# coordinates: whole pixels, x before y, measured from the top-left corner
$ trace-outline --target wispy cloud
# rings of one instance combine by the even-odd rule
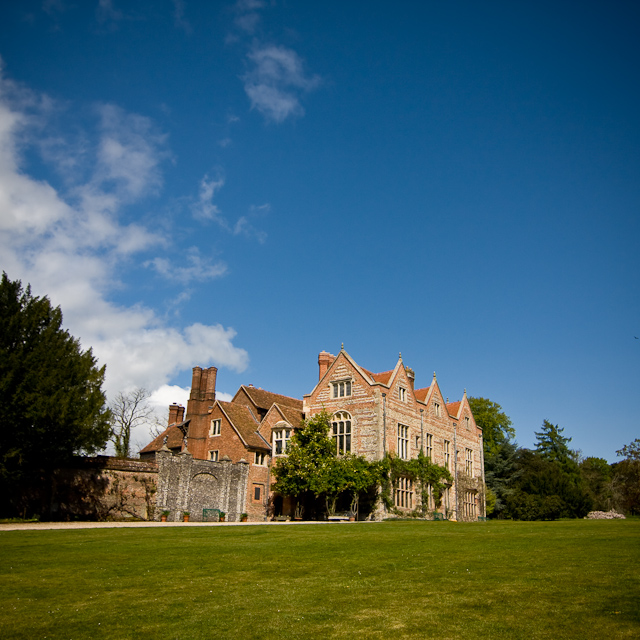
[[[176,27],[180,28],[189,36],[192,32],[192,27],[190,23],[185,16],[185,4],[183,0],[172,0],[174,7],[174,20]]]
[[[191,247],[185,254],[180,256],[180,264],[172,263],[167,257],[158,257],[145,263],[145,266],[150,267],[166,278],[170,279],[185,285],[195,281],[204,281],[218,278],[226,274],[228,270],[227,265],[221,261],[213,263],[208,259],[201,256],[197,247]]]
[[[228,225],[219,208],[213,201],[215,194],[224,186],[225,180],[221,175],[211,179],[207,173],[200,181],[199,195],[198,199],[194,204],[192,208],[193,214],[195,219],[202,221],[210,220],[215,221],[223,228],[228,229]]]
[[[123,18],[123,13],[115,8],[113,0],[99,0],[96,12],[97,17],[100,22],[110,22],[108,21],[117,22]]]
[[[195,219],[202,222],[209,221],[215,222],[225,231],[237,236],[242,235],[249,238],[257,239],[260,244],[264,243],[267,237],[267,233],[253,225],[250,219],[260,217],[270,212],[270,204],[265,204],[258,206],[251,206],[247,215],[242,215],[232,225],[214,202],[214,198],[225,182],[224,178],[218,173],[217,177],[211,179],[207,173],[200,181],[199,196],[192,206],[192,212]],[[159,272],[164,263],[160,262],[160,266],[154,265]]]
[[[295,51],[286,47],[273,45],[263,46],[257,45],[247,55],[252,67],[243,78],[245,91],[251,100],[252,108],[256,108],[269,120],[280,123],[290,116],[300,116],[305,113],[300,101],[300,96],[317,88],[321,81],[318,75],[309,75],[305,72],[303,62]]]
[[[238,0],[234,7],[234,11],[236,15],[234,22],[237,27],[248,34],[254,34],[260,22],[261,18],[258,10],[263,8],[267,4],[262,0]]]
[[[242,372],[249,362],[246,351],[234,346],[235,330],[218,325],[197,324],[182,328],[170,326],[152,309],[140,304],[116,305],[111,298],[114,288],[124,286],[117,277],[122,268],[129,267],[140,251],[162,246],[165,238],[143,225],[122,223],[121,218],[123,208],[161,190],[162,180],[161,164],[168,156],[164,137],[156,131],[149,120],[110,105],[98,107],[98,124],[87,138],[96,141],[82,146],[82,163],[71,157],[63,170],[68,174],[68,190],[63,192],[47,182],[30,176],[21,151],[37,147],[46,127],[40,126],[47,116],[46,100],[3,77],[0,59],[0,264],[11,278],[31,284],[35,295],[46,295],[64,311],[65,326],[81,340],[84,348],[92,347],[100,362],[107,364],[106,390],[111,394],[138,385],[152,390],[168,383],[177,372],[191,367],[193,362],[212,363]],[[194,250],[187,253],[187,261],[176,268],[159,261],[150,265],[183,282],[222,276],[225,265],[210,263]],[[66,144],[62,134],[53,154],[59,158],[75,146]],[[212,184],[208,186],[212,197],[216,187]]]
[[[235,14],[234,23],[237,31],[227,37],[227,43],[243,43],[248,49],[246,56],[248,70],[242,77],[245,92],[251,101],[251,108],[261,112],[267,121],[280,123],[291,117],[304,115],[305,111],[301,103],[303,95],[316,89],[321,83],[320,76],[308,73],[305,69],[303,60],[296,51],[291,48],[274,43],[272,38],[268,44],[261,33],[262,12],[268,4],[262,0],[238,0],[232,8]]]

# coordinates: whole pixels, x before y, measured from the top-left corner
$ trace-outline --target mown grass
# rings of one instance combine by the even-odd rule
[[[374,524],[82,530],[72,531],[24,531],[0,533],[0,638],[26,638],[273,638],[507,638],[511,639],[632,638],[640,637],[640,521],[580,521],[545,523],[496,522],[465,524],[442,522],[387,522]]]

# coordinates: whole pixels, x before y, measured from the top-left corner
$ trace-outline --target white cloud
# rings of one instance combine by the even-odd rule
[[[223,177],[211,178],[206,174],[200,182],[199,195],[198,201],[194,205],[192,209],[194,217],[198,220],[213,220],[217,222],[224,228],[228,228],[228,224],[222,215],[217,205],[212,202],[215,195],[222,187],[225,181]]]
[[[227,265],[221,261],[213,264],[207,259],[202,257],[197,247],[192,247],[185,254],[181,256],[181,263],[178,265],[172,264],[169,259],[159,257],[145,263],[145,265],[153,268],[160,274],[172,280],[185,284],[195,281],[201,281],[208,280],[220,277],[227,273]]]
[[[236,14],[235,23],[237,27],[249,34],[254,34],[261,19],[258,10],[264,7],[266,3],[262,0],[239,0],[234,7]]]
[[[117,277],[118,269],[131,263],[137,252],[163,243],[165,239],[139,224],[123,224],[119,219],[122,207],[158,191],[163,183],[159,164],[167,157],[163,136],[157,133],[149,120],[108,104],[99,108],[98,141],[88,152],[85,148],[82,164],[84,180],[75,175],[68,193],[61,192],[45,181],[32,178],[23,165],[20,150],[28,144],[38,147],[38,129],[30,109],[45,119],[45,101],[4,78],[0,62],[0,267],[11,278],[31,284],[34,295],[46,295],[63,310],[65,327],[80,340],[85,349],[91,347],[101,364],[107,364],[106,391],[110,396],[133,387],[142,387],[153,390],[168,384],[179,371],[192,368],[194,361],[203,366],[213,364],[242,372],[248,364],[247,352],[234,346],[235,330],[217,325],[195,324],[184,328],[168,326],[153,310],[142,305],[120,306],[109,298],[115,287],[122,286]],[[186,263],[176,275],[183,280],[217,277],[224,272],[223,264],[210,264],[192,250]],[[58,156],[73,146],[62,143],[57,146]],[[70,160],[65,171],[73,172],[74,162]],[[207,187],[212,197],[216,187],[214,182]]]
[[[253,67],[244,77],[244,88],[252,103],[252,108],[256,108],[269,120],[279,123],[291,116],[300,116],[305,113],[300,101],[301,95],[318,87],[320,83],[319,75],[309,76],[305,73],[303,62],[295,51],[281,46],[255,46],[247,55]]]

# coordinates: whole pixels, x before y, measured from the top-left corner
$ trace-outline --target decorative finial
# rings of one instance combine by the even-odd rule
[[[434,381],[436,378],[436,372],[434,371],[433,376]]]
[[[467,394],[466,387],[464,390],[464,396],[468,395]]]
[[[341,346],[341,350],[344,350],[344,344],[342,341]]]
[[[399,359],[402,360],[402,355],[400,351],[399,354]]]

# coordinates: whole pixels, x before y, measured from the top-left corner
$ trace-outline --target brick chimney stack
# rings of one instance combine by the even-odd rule
[[[174,403],[169,406],[169,414],[168,425],[170,425],[183,422],[185,409],[183,406]]]
[[[318,357],[319,371],[319,380],[321,380],[325,374],[331,364],[336,357],[325,351],[321,351]]]
[[[202,372],[202,368],[198,366],[193,368],[191,389],[190,396],[189,400],[198,400],[201,384]]]
[[[206,375],[205,391],[205,395],[204,399],[212,405],[215,401],[215,395],[217,372],[217,367],[210,367],[203,372],[203,379]]]

